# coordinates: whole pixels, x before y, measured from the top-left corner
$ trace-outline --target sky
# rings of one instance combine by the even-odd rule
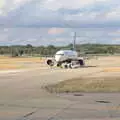
[[[0,45],[22,45],[31,44],[35,46],[44,45],[51,45],[49,44],[58,45],[66,45],[72,43],[73,39],[74,32],[78,33],[77,34],[77,38],[76,42],[79,44],[90,43],[113,44],[120,44],[120,0],[0,0]]]

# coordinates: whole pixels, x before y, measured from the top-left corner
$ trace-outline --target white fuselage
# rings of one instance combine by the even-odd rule
[[[68,50],[62,50],[58,51],[55,55],[55,60],[56,62],[60,62],[65,61],[71,59],[77,59],[78,57],[78,55],[76,51]]]

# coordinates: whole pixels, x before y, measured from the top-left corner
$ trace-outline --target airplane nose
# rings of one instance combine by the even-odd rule
[[[56,55],[55,58],[55,59],[57,62],[61,61],[61,56],[60,55]]]

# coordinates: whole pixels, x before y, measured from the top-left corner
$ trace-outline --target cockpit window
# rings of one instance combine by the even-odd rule
[[[55,54],[58,55],[64,56],[64,54]]]

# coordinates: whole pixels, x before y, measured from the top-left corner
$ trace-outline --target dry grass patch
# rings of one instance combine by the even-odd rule
[[[12,58],[14,57],[8,57],[0,56],[0,70],[16,69],[25,68],[27,67],[25,66],[30,66],[32,64],[36,64],[36,63],[40,64],[40,63],[44,62],[44,59],[42,59],[38,57],[27,57],[29,58],[25,57],[27,58],[21,57]]]
[[[106,72],[120,72],[120,67],[116,68],[107,68],[102,71]]]
[[[59,83],[59,84],[47,86],[46,89],[50,91],[51,92],[120,92],[120,77],[101,77],[97,78],[93,77],[87,77],[85,78],[80,78],[72,79],[65,81]]]
[[[14,69],[18,69],[22,68],[22,66],[9,64],[0,64],[0,70],[7,70]]]

